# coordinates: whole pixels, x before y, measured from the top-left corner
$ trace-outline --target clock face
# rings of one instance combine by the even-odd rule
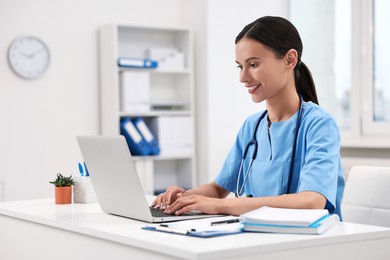
[[[8,58],[9,64],[12,70],[19,76],[25,79],[34,79],[39,77],[45,72],[48,67],[50,60],[50,55],[49,50],[45,43],[38,38],[29,36],[26,36],[15,39],[11,44],[8,51]]]

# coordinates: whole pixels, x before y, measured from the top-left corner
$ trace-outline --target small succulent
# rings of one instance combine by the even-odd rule
[[[64,176],[60,173],[58,173],[56,179],[54,181],[48,182],[58,187],[65,187],[69,186],[74,185],[75,182],[74,181],[72,178],[72,176],[66,177]]]

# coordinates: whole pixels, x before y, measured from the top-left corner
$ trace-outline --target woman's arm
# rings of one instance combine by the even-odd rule
[[[277,196],[273,196],[254,198],[234,198],[228,199],[221,201],[220,206],[220,211],[228,214],[235,215],[239,215],[252,210],[265,206],[282,208],[313,209],[324,209],[326,202],[326,198],[322,195],[316,192],[308,191],[298,192],[300,193],[290,194],[286,194]]]
[[[229,195],[230,192],[224,189],[213,181],[207,184],[201,185],[185,192],[186,195],[200,195],[208,197],[217,198],[224,198]]]
[[[151,206],[153,207],[160,208],[164,209],[170,206],[170,204],[175,202],[178,196],[189,195],[199,195],[207,197],[216,198],[224,198],[230,193],[218,185],[214,182],[210,182],[210,183],[202,185],[186,191],[182,187],[176,186],[172,186],[168,187],[166,191],[158,196],[153,202]]]
[[[255,198],[228,198],[224,199],[212,197],[212,198],[200,195],[196,195],[188,193],[180,194],[177,200],[165,210],[166,213],[180,215],[192,210],[199,210],[205,213],[212,214],[219,214],[240,215],[249,211],[265,206],[284,208],[322,209],[325,207],[326,199],[324,196],[316,192],[308,191],[305,191],[293,194]]]

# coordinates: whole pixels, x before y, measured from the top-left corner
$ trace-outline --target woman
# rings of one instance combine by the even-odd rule
[[[154,200],[151,206],[163,208],[166,213],[179,215],[191,210],[199,210],[206,213],[239,215],[263,206],[287,208],[326,209],[341,216],[340,203],[343,195],[344,185],[339,153],[340,149],[339,131],[334,119],[323,109],[319,107],[314,83],[310,71],[301,60],[302,44],[298,31],[289,21],[283,18],[266,16],[248,24],[236,38],[236,62],[240,71],[240,79],[256,104],[266,100],[266,111],[251,116],[245,121],[238,134],[236,141],[216,179],[210,183],[186,191],[179,186],[171,186]],[[237,198],[225,198],[233,191]]]

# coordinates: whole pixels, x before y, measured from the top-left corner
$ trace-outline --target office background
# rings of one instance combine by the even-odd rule
[[[76,167],[76,163],[82,159],[75,137],[77,135],[99,134],[99,83],[98,30],[101,26],[113,22],[122,22],[146,25],[188,26],[194,29],[195,46],[196,131],[198,170],[198,183],[209,181],[216,176],[235,138],[236,134],[244,119],[249,115],[263,108],[263,104],[254,104],[238,80],[238,73],[234,60],[234,40],[236,35],[246,24],[263,15],[276,15],[288,17],[288,0],[267,1],[263,0],[147,0],[143,1],[129,0],[85,0],[81,1],[35,0],[0,0],[0,197],[0,201],[40,198],[53,196],[52,186],[47,182],[54,178],[56,173],[71,174],[70,167]],[[45,74],[37,80],[22,80],[13,73],[7,63],[7,55],[8,47],[12,40],[23,35],[32,35],[43,39],[50,49],[51,59],[49,67]]]

